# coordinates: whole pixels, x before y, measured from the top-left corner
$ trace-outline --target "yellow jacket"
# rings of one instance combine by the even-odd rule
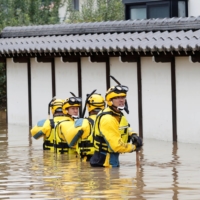
[[[81,157],[82,158],[86,161],[87,159],[87,162],[94,153],[95,149],[94,150],[93,139],[93,128],[96,117],[96,115],[91,115],[87,118],[86,118],[88,121],[90,129],[90,132],[88,136],[83,138],[81,138],[79,139],[76,147],[77,151],[77,152]]]
[[[64,138],[62,137],[60,128],[62,125],[64,123],[72,121],[73,123],[73,118],[69,117],[70,116],[65,116],[65,120],[61,121],[55,125],[55,135],[54,133],[55,137],[55,141],[54,150],[56,153],[64,154],[67,153],[75,153],[74,151],[72,152],[70,150],[70,148]]]
[[[128,136],[132,134],[132,132],[128,126],[127,124],[127,127],[126,136],[122,136],[122,130],[120,133],[120,122],[122,118],[126,123],[125,117],[122,112],[116,112],[109,107],[107,107],[104,111],[98,114],[95,122],[94,129],[94,141],[95,153],[90,160],[91,165],[93,166],[118,167],[119,165],[119,161],[118,159],[119,153],[123,153],[130,152],[134,151],[136,148],[136,146],[129,143],[127,143],[128,140]],[[122,125],[123,127],[123,122]]]
[[[120,120],[119,129],[119,130],[121,134],[121,139],[122,137],[123,142],[127,143],[129,140],[129,136],[133,135],[131,134],[136,134],[132,129],[131,127],[130,129],[130,125],[127,120],[125,116],[123,115],[122,115]]]
[[[59,138],[63,141],[67,143],[70,148],[75,148],[75,146],[79,138],[87,138],[90,133],[90,127],[89,123],[87,119],[80,118],[75,120],[71,118],[71,120],[69,121],[65,121],[58,125],[59,133]]]
[[[44,150],[49,150],[54,151],[55,135],[55,128],[57,125],[59,123],[63,121],[67,120],[67,117],[63,116],[57,116],[52,119],[45,119],[38,121],[38,123],[32,128],[30,132],[33,137],[33,138],[38,139],[42,137],[43,137],[44,142],[43,147]]]

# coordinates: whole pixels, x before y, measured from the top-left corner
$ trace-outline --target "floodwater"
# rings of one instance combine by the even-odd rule
[[[140,166],[136,168],[136,153],[127,153],[120,156],[121,167],[117,168],[91,168],[88,162],[82,162],[74,156],[58,155],[48,152],[43,152],[42,147],[42,139],[36,141],[30,136],[28,127],[10,125],[6,126],[5,118],[1,113],[0,120],[0,199],[46,199],[67,200],[73,199],[77,200],[82,199],[96,199],[135,200],[171,200],[200,200],[200,158],[199,160],[200,145],[167,142],[150,139],[145,139],[143,148],[140,153]]]

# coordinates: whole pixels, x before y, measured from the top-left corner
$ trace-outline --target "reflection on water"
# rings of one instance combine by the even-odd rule
[[[199,191],[200,189],[200,160],[197,156],[200,149],[199,145],[175,143],[146,139],[143,149],[140,153],[140,167],[136,168],[136,157],[135,153],[125,154],[121,155],[120,160],[121,164],[120,168],[114,168],[110,169],[104,168],[91,168],[89,163],[81,162],[79,159],[72,156],[60,155],[42,151],[42,140],[37,141],[31,138],[29,134],[29,128],[12,125],[7,126],[1,119],[0,126],[0,199],[94,199],[135,199],[139,200],[154,199],[171,199],[175,200],[182,199],[200,199]]]

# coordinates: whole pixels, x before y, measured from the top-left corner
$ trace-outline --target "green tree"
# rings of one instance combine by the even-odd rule
[[[120,20],[124,20],[124,6],[122,2],[122,0],[84,0],[84,1],[80,9],[80,11],[73,9],[73,4],[72,6],[71,0],[68,0],[67,3],[68,3],[67,10],[67,18],[66,22],[70,23],[83,22],[92,22],[109,21]]]
[[[6,68],[4,63],[0,63],[0,109],[6,107]]]
[[[0,0],[0,32],[4,27],[9,26],[19,26],[36,25],[51,24],[55,24],[59,23],[59,7],[63,5],[64,0],[53,0],[53,4],[51,0]],[[0,108],[5,106],[7,104],[5,103],[6,97],[5,99],[6,93],[6,69],[5,64],[1,63],[0,64]]]
[[[36,25],[51,24],[55,24],[59,23],[59,8],[64,5],[63,4],[67,0],[0,0],[0,18],[1,16],[0,25],[0,30],[7,26],[19,26]]]

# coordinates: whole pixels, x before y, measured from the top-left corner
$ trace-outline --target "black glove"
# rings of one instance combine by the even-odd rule
[[[132,137],[131,138],[132,144],[136,146],[136,151],[139,151],[141,147],[142,145],[143,147],[143,143],[141,138],[135,134],[134,134],[130,136]]]

